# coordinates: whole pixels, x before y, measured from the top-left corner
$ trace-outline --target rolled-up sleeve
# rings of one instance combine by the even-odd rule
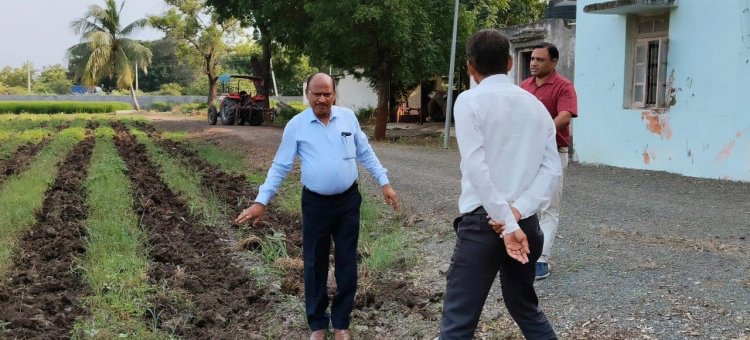
[[[298,128],[297,120],[292,120],[287,125],[284,130],[281,142],[273,161],[272,165],[268,172],[265,182],[260,186],[258,194],[255,199],[256,202],[266,205],[276,193],[279,186],[283,181],[293,165],[294,159],[297,154],[297,140],[296,136]]]
[[[387,176],[387,169],[384,168],[380,162],[370,144],[366,135],[362,130],[355,116],[353,123],[353,130],[356,131],[355,136],[355,140],[357,153],[356,155],[357,159],[368,172],[378,183],[381,187],[389,183],[389,180]]]

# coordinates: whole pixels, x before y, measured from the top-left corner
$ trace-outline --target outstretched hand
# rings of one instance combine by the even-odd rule
[[[242,211],[235,221],[238,224],[242,224],[248,221],[252,221],[252,226],[257,226],[260,221],[265,213],[266,209],[265,205],[258,203],[254,203]]]
[[[395,191],[390,184],[385,184],[382,188],[385,204],[392,206],[395,210],[399,210],[398,197]]]
[[[529,262],[528,258],[528,254],[530,254],[529,246],[527,237],[523,230],[519,228],[513,232],[504,236],[503,239],[508,255],[519,262],[525,264]]]

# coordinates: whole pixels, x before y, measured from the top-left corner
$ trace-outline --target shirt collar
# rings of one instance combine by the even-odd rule
[[[549,77],[548,77],[542,85],[547,84],[553,84],[558,80],[559,76],[555,69],[553,70]],[[533,80],[534,84],[536,84],[536,80],[534,78]]]
[[[318,118],[313,111],[312,107],[308,107],[306,110],[306,118],[305,120],[311,122],[309,123],[320,122]],[[331,116],[329,121],[333,121],[339,117],[338,107],[334,105],[334,106],[331,107]]]
[[[492,84],[507,83],[512,84],[512,82],[510,78],[507,74],[497,74],[486,77],[478,84],[478,86],[482,86],[488,84]]]

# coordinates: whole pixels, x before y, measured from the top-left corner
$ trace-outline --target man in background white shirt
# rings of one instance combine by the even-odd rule
[[[471,36],[466,45],[468,71],[479,86],[459,94],[455,104],[456,134],[461,155],[462,191],[459,201],[460,216],[454,221],[457,239],[448,273],[441,328],[441,339],[472,339],[488,293],[499,270],[505,305],[527,339],[557,339],[553,328],[539,307],[534,287],[535,263],[542,251],[543,237],[536,214],[537,210],[548,202],[562,172],[557,150],[555,125],[545,107],[535,97],[514,84],[507,74],[512,65],[507,37],[496,30],[483,30]]]

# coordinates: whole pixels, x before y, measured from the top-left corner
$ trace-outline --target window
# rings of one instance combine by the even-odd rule
[[[533,49],[529,48],[518,50],[517,65],[512,65],[516,70],[516,83],[519,84],[527,78],[531,77],[531,73],[530,66],[531,56]]]
[[[668,16],[643,16],[635,17],[635,31],[632,51],[633,55],[631,90],[629,106],[633,108],[664,108],[665,104],[668,40],[668,29],[669,25]]]

